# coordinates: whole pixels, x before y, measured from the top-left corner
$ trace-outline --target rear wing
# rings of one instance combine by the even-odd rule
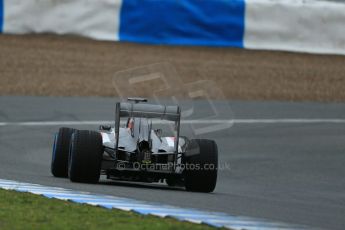
[[[160,118],[164,120],[175,121],[179,121],[180,119],[180,110],[179,106],[169,106],[150,104],[143,104],[137,103],[139,104],[129,103],[117,103],[116,107],[119,113],[120,118],[121,117],[133,117],[154,118]]]
[[[152,118],[156,118],[175,122],[175,141],[174,146],[176,150],[176,153],[178,153],[178,146],[180,127],[180,123],[181,111],[179,106],[170,106],[151,104],[120,102],[116,102],[115,121],[115,151],[117,151],[118,147],[120,123],[120,117],[131,117]]]

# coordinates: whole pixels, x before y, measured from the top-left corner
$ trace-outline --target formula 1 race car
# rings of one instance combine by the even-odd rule
[[[180,120],[181,112],[179,106],[170,106],[151,104],[146,104],[147,100],[143,98],[128,98],[128,102],[116,102],[115,127],[101,125],[99,131],[79,130],[68,128],[60,128],[55,137],[52,156],[51,171],[55,177],[67,177],[73,182],[97,183],[102,175],[106,175],[107,179],[141,182],[158,182],[165,181],[170,186],[184,186],[188,191],[211,192],[215,189],[217,179],[218,151],[215,141],[204,139],[189,139],[180,135]],[[170,136],[163,136],[163,129],[153,129],[153,120],[164,127],[165,122],[173,125]]]

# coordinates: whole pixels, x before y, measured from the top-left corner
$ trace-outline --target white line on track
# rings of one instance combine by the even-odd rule
[[[280,119],[221,119],[207,120],[203,119],[197,120],[181,120],[181,124],[270,124],[289,123],[293,124],[314,123],[330,123],[345,124],[345,119],[329,119],[317,118],[313,119],[303,118],[292,118],[294,119],[286,118]],[[14,122],[0,122],[0,126],[56,126],[77,125],[92,125],[109,124],[113,124],[114,121],[101,120],[95,121],[36,121]],[[157,120],[152,122],[155,124],[166,124],[170,122],[162,120]]]

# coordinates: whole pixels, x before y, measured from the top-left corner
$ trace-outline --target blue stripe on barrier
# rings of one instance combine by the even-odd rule
[[[4,3],[3,1],[5,0],[0,0],[0,33],[4,32],[3,31],[4,13]]]
[[[155,44],[186,45],[221,46],[230,46],[243,48],[245,5],[244,0],[182,0],[184,1],[168,0],[163,1],[157,0],[123,0],[120,18],[120,29],[119,33],[120,41],[124,41]]]

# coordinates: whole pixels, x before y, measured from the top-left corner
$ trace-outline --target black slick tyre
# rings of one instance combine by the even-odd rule
[[[216,142],[212,140],[202,139],[192,139],[189,143],[183,156],[183,161],[185,165],[184,175],[184,179],[186,190],[190,191],[199,192],[211,192],[215,190],[217,180],[218,158],[218,151]]]
[[[56,177],[68,177],[68,160],[69,152],[70,140],[72,135],[75,130],[76,129],[67,128],[63,127],[59,129],[59,131],[55,135],[52,154],[51,169],[51,173]]]
[[[99,182],[100,175],[103,150],[102,136],[99,132],[84,130],[79,130],[74,133],[71,138],[71,142],[69,158],[68,165],[68,176],[72,182],[95,183]]]

